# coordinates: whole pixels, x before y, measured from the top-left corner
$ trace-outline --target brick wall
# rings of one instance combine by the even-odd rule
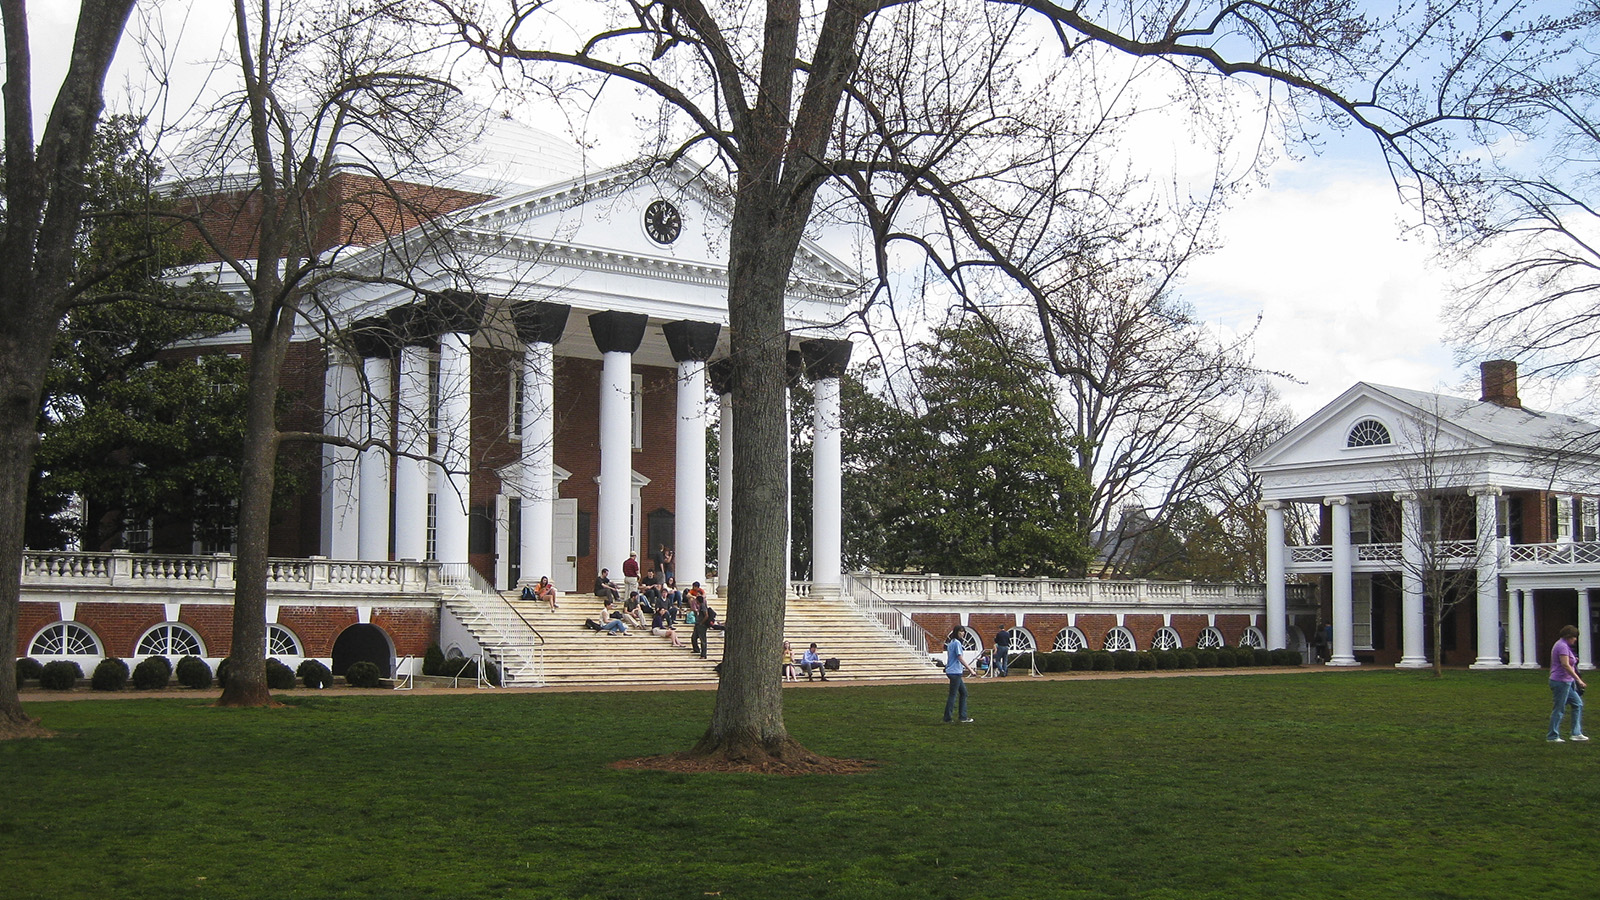
[[[76,620],[94,632],[100,638],[106,655],[127,659],[134,657],[138,639],[147,630],[166,621],[164,605],[158,604],[79,603],[76,608]]]
[[[430,646],[438,642],[439,628],[439,616],[435,610],[417,609],[374,609],[371,623],[387,632],[394,645],[397,657],[409,656],[422,657]]]
[[[208,656],[225,657],[232,653],[232,607],[228,605],[210,604],[186,604],[180,607],[179,621],[195,630],[200,635]]]
[[[326,658],[331,657],[334,642],[343,630],[360,622],[355,607],[280,606],[278,610],[278,623],[294,632],[300,638],[305,655]]]

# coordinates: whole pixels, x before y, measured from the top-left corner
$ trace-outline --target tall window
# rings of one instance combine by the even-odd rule
[[[1581,540],[1585,542],[1594,542],[1600,539],[1600,502],[1592,497],[1581,498]]]
[[[1372,542],[1372,517],[1370,504],[1356,504],[1351,507],[1350,513],[1351,529],[1351,543],[1356,544],[1367,544]]]
[[[510,375],[510,397],[509,438],[514,441],[521,441],[525,423],[523,409],[526,385],[520,357],[516,357],[517,364],[513,366]]]
[[[633,374],[632,379],[631,409],[632,415],[632,448],[638,450],[643,448],[642,431],[642,425],[645,412],[643,408],[643,374]],[[669,415],[675,416],[675,409],[669,413]]]
[[[1555,526],[1555,541],[1563,543],[1573,541],[1573,497],[1554,497],[1551,502],[1551,513]]]
[[[425,548],[425,559],[430,561],[437,560],[437,529],[438,493],[428,493]]]
[[[1366,650],[1373,650],[1372,637],[1372,620],[1373,612],[1372,581],[1370,575],[1357,575],[1352,577],[1352,640],[1355,649]]]

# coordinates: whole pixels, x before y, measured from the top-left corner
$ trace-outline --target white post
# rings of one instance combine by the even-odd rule
[[[470,502],[471,334],[452,331],[441,336],[439,354],[439,408],[436,446],[439,463],[436,483],[436,554],[439,561],[447,563],[468,563],[468,535]]]
[[[395,558],[421,561],[426,559],[428,503],[431,467],[424,458],[429,450],[427,428],[430,418],[429,353],[426,347],[406,346],[401,349],[397,411],[397,448],[406,455],[397,459],[395,478]]]
[[[1587,588],[1580,586],[1577,591],[1578,608],[1577,625],[1579,632],[1578,656],[1580,669],[1589,670],[1595,668],[1591,624],[1591,598]]]
[[[705,582],[706,532],[706,459],[705,396],[706,362],[692,359],[678,362],[677,396],[674,552],[674,571],[677,584],[686,587],[696,581]]]
[[[350,447],[325,442],[322,446],[321,555],[338,559],[356,559],[358,554],[360,488],[356,473],[357,451]],[[324,427],[328,435],[353,440],[360,436],[361,386],[354,359],[336,348],[329,347],[325,374],[324,409]]]
[[[359,458],[359,477],[360,489],[358,557],[363,560],[384,561],[389,559],[390,537],[390,455],[381,448],[373,447],[362,452]],[[391,436],[392,423],[393,359],[386,357],[375,357],[364,360],[364,369],[369,393],[366,422],[366,434],[371,439],[387,441]]]
[[[1521,607],[1524,592],[1520,590],[1509,590],[1507,601],[1507,619],[1509,668],[1524,668]]]
[[[842,421],[841,378],[829,377],[814,381],[814,416],[812,526],[812,595],[837,595],[840,591],[842,576]]]
[[[1341,496],[1324,498],[1324,503],[1331,509],[1332,527],[1332,608],[1333,645],[1328,666],[1354,666],[1359,665],[1353,654],[1353,550],[1351,542],[1351,523],[1349,498]]]
[[[1416,492],[1396,492],[1394,497],[1400,504],[1401,514],[1402,590],[1401,630],[1402,634],[1402,658],[1396,665],[1401,668],[1425,668],[1430,665],[1425,652],[1425,594],[1423,582],[1424,554],[1420,503]]]
[[[1531,589],[1524,592],[1522,611],[1523,621],[1522,634],[1524,667],[1529,668],[1537,668],[1537,636],[1535,632],[1535,595]]]
[[[617,582],[621,582],[622,565],[629,553],[632,437],[632,353],[611,351],[603,354],[599,404],[600,453],[597,552],[597,567],[609,569]]]
[[[1477,557],[1477,657],[1471,668],[1499,668],[1503,666],[1500,653],[1498,528],[1497,521],[1497,499],[1501,492],[1498,487],[1485,487],[1476,491]]]
[[[1259,506],[1265,512],[1266,522],[1265,565],[1265,592],[1267,643],[1268,649],[1280,649],[1287,646],[1286,587],[1284,521],[1284,510],[1282,501],[1261,501]]]
[[[520,569],[522,582],[536,582],[539,577],[552,576],[555,496],[553,443],[554,435],[553,345],[545,342],[530,342],[525,345],[524,364],[521,376],[523,380],[522,430],[523,494],[520,507],[521,523]]]

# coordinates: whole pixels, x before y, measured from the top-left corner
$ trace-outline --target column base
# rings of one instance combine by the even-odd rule
[[[1324,664],[1328,667],[1357,667],[1361,665],[1359,661],[1352,657],[1339,658],[1335,657]]]
[[[1508,668],[1500,659],[1496,658],[1490,659],[1480,659],[1469,665],[1469,669],[1497,669]]]
[[[840,585],[836,584],[819,584],[813,583],[808,594],[812,598],[827,600],[836,600],[842,596],[842,590]]]
[[[1430,668],[1432,663],[1424,657],[1415,657],[1413,658],[1404,658],[1394,665],[1396,668],[1409,669],[1417,669]]]

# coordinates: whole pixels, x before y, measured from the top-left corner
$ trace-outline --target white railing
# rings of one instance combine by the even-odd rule
[[[1506,561],[1512,564],[1518,563],[1549,566],[1600,565],[1600,542],[1568,542],[1562,543],[1522,544],[1509,546]]]
[[[1207,606],[1265,604],[1265,588],[1258,584],[1210,583],[1175,581],[1090,579],[971,577],[953,577],[937,575],[882,574],[866,572],[848,576],[867,593],[883,598],[888,602],[980,602],[1049,605],[1112,605]],[[1288,585],[1290,600],[1310,599],[1310,585]]]
[[[64,587],[100,587],[168,589],[188,587],[231,590],[235,583],[236,560],[231,554],[199,555],[134,554],[123,551],[96,553],[25,551],[22,569],[23,588]],[[307,559],[269,559],[267,569],[269,590],[279,591],[337,590],[341,592],[426,593],[438,591],[438,563],[346,561],[314,557]]]
[[[545,683],[543,664],[543,636],[499,592],[495,590],[469,564],[443,564],[441,580],[446,587],[446,605],[453,607],[456,615],[495,658],[501,670],[502,684],[516,681],[542,687]],[[463,615],[463,609],[470,610],[471,615]]]
[[[847,574],[842,580],[841,587],[843,595],[881,629],[905,645],[919,656],[928,655],[929,635],[909,614],[899,609],[874,591],[857,576]]]

